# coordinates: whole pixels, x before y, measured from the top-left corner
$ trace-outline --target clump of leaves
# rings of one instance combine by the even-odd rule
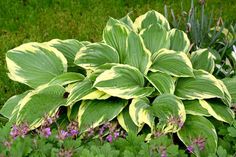
[[[234,113],[231,109],[231,95],[234,99],[234,89],[228,90],[224,83],[212,75],[215,62],[214,58],[206,49],[200,49],[190,54],[190,42],[187,36],[183,31],[176,29],[171,29],[167,20],[162,14],[152,10],[140,16],[133,22],[128,15],[119,20],[110,17],[103,32],[103,41],[95,43],[85,42],[80,42],[74,39],[62,40],[55,39],[44,43],[30,43],[24,44],[7,52],[6,57],[7,66],[9,71],[8,75],[11,79],[25,84],[33,88],[22,94],[11,97],[2,108],[0,113],[9,119],[9,122],[19,124],[26,121],[31,131],[43,125],[44,115],[54,116],[62,105],[66,110],[61,119],[62,125],[68,121],[77,121],[79,130],[83,132],[101,125],[116,118],[124,130],[138,134],[142,129],[151,134],[158,132],[162,134],[177,133],[179,139],[188,147],[193,147],[192,152],[199,156],[206,156],[211,153],[215,153],[217,149],[217,136],[214,126],[206,117],[212,116],[218,120],[231,124],[234,118]],[[199,145],[198,139],[204,139],[204,144]],[[209,56],[207,61],[205,55]]]
[[[200,9],[194,6],[194,1],[192,0],[191,7],[188,12],[182,10],[182,15],[178,16],[174,14],[173,10],[171,10],[172,21],[171,23],[175,28],[184,29],[188,36],[192,44],[192,51],[201,48],[208,48],[210,53],[214,56],[215,64],[214,70],[215,69],[214,75],[220,78],[231,77],[236,74],[235,73],[236,58],[235,51],[232,49],[236,42],[236,32],[235,34],[236,26],[234,23],[230,23],[229,26],[226,26],[222,18],[220,16],[216,22],[212,12],[210,16],[206,13],[205,8],[205,2],[201,3]],[[165,16],[168,17],[168,11],[165,5]],[[205,58],[207,60],[207,52]]]

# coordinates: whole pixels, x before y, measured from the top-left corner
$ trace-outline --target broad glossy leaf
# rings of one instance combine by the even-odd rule
[[[75,64],[82,67],[86,69],[91,69],[93,70],[99,66],[104,64],[107,63],[119,63],[119,55],[117,51],[112,47],[104,43],[94,43],[90,44],[85,47],[81,48],[79,52],[76,55],[75,60]]]
[[[138,133],[141,128],[140,128],[136,125],[135,124],[131,118],[129,114],[129,109],[126,107],[117,117],[117,119],[122,128],[127,132],[131,132]]]
[[[27,91],[23,93],[18,95],[13,96],[7,100],[3,106],[2,107],[0,111],[0,115],[1,114],[5,117],[9,119],[11,119],[13,115],[17,114],[19,107],[19,102],[31,91]],[[15,114],[13,113],[16,112]]]
[[[129,113],[131,118],[135,124],[139,127],[142,127],[144,123],[145,124],[149,125],[149,126],[152,130],[154,126],[154,118],[152,113],[150,109],[149,100],[146,98],[136,98],[135,100],[134,98],[129,106]]]
[[[231,101],[232,103],[232,99],[230,94],[226,86],[222,80],[218,80],[218,81],[222,88],[223,94],[224,92],[224,97],[220,99],[228,106],[231,107],[232,106]]]
[[[17,124],[18,124],[22,122],[26,122],[30,125],[30,129],[34,129],[40,126],[42,123],[45,115],[51,116],[55,114],[57,110],[60,106],[64,106],[66,103],[66,99],[62,96],[64,96],[65,90],[62,86],[58,85],[53,85],[49,86],[45,85],[47,86],[42,86],[33,91],[29,93],[22,99],[17,117]]]
[[[201,106],[207,110],[210,115],[211,115],[218,120],[221,121],[231,124],[233,121],[235,117],[234,112],[227,106],[226,106],[220,102],[214,101],[208,101],[200,100],[204,103],[201,103]]]
[[[119,20],[120,21],[127,25],[131,30],[134,30],[134,26],[133,22],[129,16],[128,13],[127,15]]]
[[[79,108],[81,104],[81,101],[78,102],[73,105],[69,106],[68,105],[67,112],[67,116],[70,121],[77,121],[78,117],[77,118],[78,114]]]
[[[161,49],[152,56],[153,63],[150,69],[153,72],[155,72],[159,71],[173,76],[180,77],[193,77],[193,70],[192,65],[187,55],[182,52],[172,51],[174,50]]]
[[[103,32],[103,40],[109,45],[116,49],[119,54],[119,58],[121,63],[123,63],[123,62],[126,57],[127,41],[128,35],[130,31],[129,30],[124,24],[118,23],[114,23],[112,19],[109,19],[109,20]]]
[[[146,77],[151,84],[157,89],[160,94],[168,93],[173,94],[174,94],[175,88],[175,82],[173,78],[169,75],[164,73],[156,72],[150,72]]]
[[[95,81],[98,76],[105,71],[110,69],[114,66],[120,65],[121,64],[111,63],[108,63],[104,64],[98,67],[89,75],[88,76],[90,80]]]
[[[123,109],[127,104],[127,101],[125,100],[120,99],[116,99],[112,98],[114,99],[102,100],[87,100],[83,101],[79,109],[78,116],[78,120],[80,131],[84,131],[89,128],[94,128],[102,124],[111,120],[117,116]]]
[[[149,87],[144,87],[144,79],[143,75],[137,68],[127,65],[116,65],[118,66],[114,66],[109,70],[107,70],[102,73],[97,77],[95,82],[94,85],[97,89],[106,93],[112,96],[119,97],[125,99],[129,99],[133,98],[144,97],[150,95],[154,90],[153,88]]]
[[[235,103],[236,103],[236,77],[232,77],[234,78],[226,78],[222,80],[227,88],[232,98],[232,102]]]
[[[224,93],[222,89],[221,85],[217,79],[214,76],[207,72],[202,70],[194,70],[194,76],[196,77],[190,78],[179,78],[177,82],[175,93],[175,95],[176,95],[182,99],[192,100],[197,99],[203,99],[218,98],[222,98],[224,97]]]
[[[175,132],[179,131],[184,123],[186,118],[186,114],[185,110],[184,105],[181,100],[180,100],[175,96],[171,94],[164,94],[159,96],[153,101],[152,108],[154,115],[158,117],[159,119],[159,123],[158,125],[162,127],[163,131],[166,133],[171,132]]]
[[[72,83],[76,82],[80,82],[80,81],[84,80],[85,77],[81,74],[73,72],[66,72],[68,73],[64,73],[58,76],[57,76],[50,81],[49,84],[50,85],[52,85],[57,84],[62,86]]]
[[[187,114],[195,115],[204,116],[211,116],[206,109],[202,107],[201,103],[203,103],[206,101],[202,100],[204,101],[200,100],[192,100],[188,101],[183,101],[185,107],[186,113]]]
[[[142,31],[140,30],[145,29],[149,27],[150,25],[158,23],[159,24],[160,24],[168,30],[170,29],[169,23],[165,17],[161,14],[158,12],[154,10],[150,10],[152,11],[149,11],[142,15],[137,18],[136,19],[134,23],[134,28],[135,26],[136,31]]]
[[[186,33],[180,30],[173,28],[175,29],[170,30],[169,32],[170,44],[170,48],[171,50],[180,51],[187,53],[188,53],[188,52],[190,48],[190,42]]]
[[[207,71],[212,74],[214,70],[215,66],[214,55],[207,49],[198,49],[198,50],[191,53],[191,61],[194,69],[201,69]]]
[[[91,80],[87,79],[84,80],[84,81],[76,83],[72,88],[69,95],[68,96],[67,102],[67,106],[73,105],[75,103],[81,100],[94,99],[106,99],[111,96],[101,91],[96,90],[98,89],[93,88],[93,84]]]
[[[33,88],[35,88],[43,84],[45,84],[55,77],[67,71],[67,63],[66,59],[61,52],[60,52],[56,49],[48,46],[44,44],[36,43],[27,43],[13,49],[7,52],[6,57],[7,69],[8,67],[9,72],[8,76],[13,80],[18,82],[23,83]]]
[[[196,147],[195,145],[195,150],[194,152],[197,157],[203,157],[207,156],[212,153],[213,154],[215,154],[217,149],[217,140],[218,140],[216,132],[214,127],[210,121],[205,118],[201,116],[199,116],[187,115],[187,118],[183,127],[177,134],[180,139],[186,146],[190,146],[193,144],[193,140],[200,137],[201,139],[202,137],[205,141],[205,148],[201,151],[197,151]]]
[[[85,46],[77,40],[73,39],[62,40],[58,39],[54,39],[48,42],[46,42],[46,44],[57,49],[59,51],[66,57],[68,64],[68,66],[75,66],[74,61],[75,56],[78,51],[83,47]]]
[[[151,65],[151,55],[150,51],[146,49],[142,39],[139,35],[134,32],[130,32],[128,36],[128,45],[126,53],[127,53],[126,57],[124,61],[124,63],[135,67],[139,69],[139,71],[145,74],[148,72],[149,68]]]
[[[157,23],[158,24],[153,24],[148,27],[140,32],[141,37],[142,37],[144,42],[147,49],[149,49],[152,54],[153,54],[163,48],[167,48],[167,50],[170,46],[170,40],[167,32],[165,28],[161,25]]]

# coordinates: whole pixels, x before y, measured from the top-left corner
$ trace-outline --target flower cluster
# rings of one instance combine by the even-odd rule
[[[205,138],[199,136],[199,137],[196,138],[192,140],[191,146],[190,144],[187,148],[187,150],[191,153],[193,153],[195,148],[197,148],[201,151],[204,150],[205,146],[205,142],[206,142]]]
[[[23,123],[19,125],[13,125],[12,130],[11,128],[10,134],[13,139],[15,139],[19,136],[24,138],[25,136],[29,131],[29,127],[27,123]]]
[[[60,140],[64,140],[66,138],[70,136],[70,137],[75,138],[76,138],[79,133],[78,128],[78,123],[76,122],[72,122],[68,125],[67,130],[60,130],[59,128],[57,138]]]
[[[178,128],[182,128],[184,123],[182,122],[181,117],[182,116],[176,116],[178,117],[174,116],[170,116],[168,120],[168,122],[170,125],[174,125],[180,127]]]

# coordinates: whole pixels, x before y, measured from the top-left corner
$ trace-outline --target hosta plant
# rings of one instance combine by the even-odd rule
[[[231,87],[229,91],[227,87],[231,80],[220,81],[212,75],[215,62],[214,57],[205,49],[200,49],[189,54],[190,42],[187,36],[183,31],[176,29],[171,29],[169,23],[163,15],[155,11],[149,11],[140,16],[133,22],[128,15],[119,20],[110,18],[103,31],[103,38],[102,42],[92,43],[86,41],[80,42],[74,39],[62,40],[55,39],[44,43],[26,43],[7,52],[6,57],[7,67],[9,71],[8,76],[13,80],[28,85],[31,89],[19,95],[11,97],[5,104],[1,110],[1,114],[9,119],[10,123],[20,124],[26,121],[31,130],[38,128],[43,122],[45,115],[54,116],[61,107],[67,108],[67,116],[62,117],[67,121],[77,121],[81,133],[112,120],[117,119],[120,125],[128,132],[139,133],[144,128],[148,131],[147,140],[155,134],[177,133],[178,137],[187,147],[189,151],[199,156],[215,153],[217,149],[217,136],[214,126],[207,118],[211,116],[219,120],[230,124],[234,118],[234,112],[229,108],[232,106],[231,95],[235,101],[235,88]]]

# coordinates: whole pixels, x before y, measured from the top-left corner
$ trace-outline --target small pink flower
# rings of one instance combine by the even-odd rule
[[[111,143],[113,139],[112,135],[110,133],[106,138],[107,141]]]
[[[48,126],[48,128],[43,128],[41,129],[41,133],[44,137],[48,138],[51,134],[51,130]]]

